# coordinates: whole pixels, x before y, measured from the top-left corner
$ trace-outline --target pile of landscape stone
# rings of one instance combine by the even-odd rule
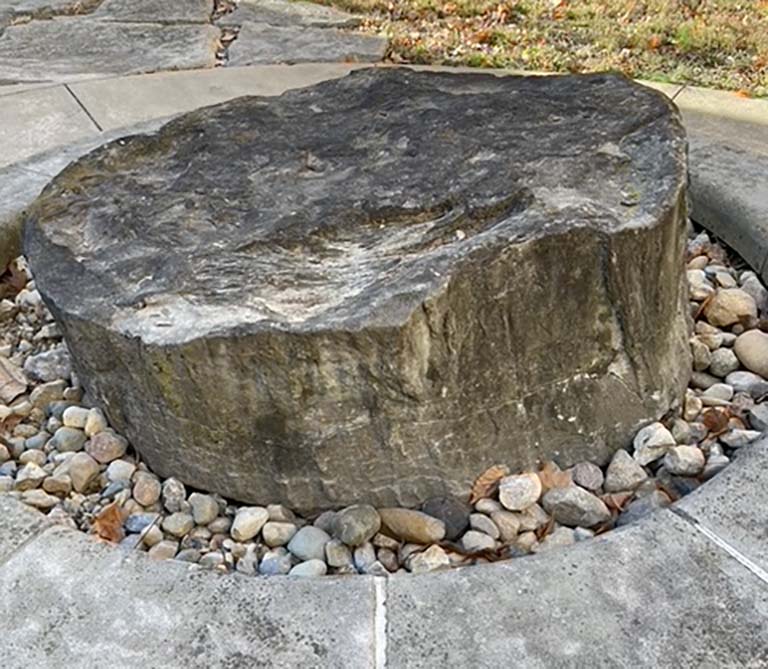
[[[0,428],[0,490],[64,523],[129,550],[146,551],[152,559],[177,559],[215,570],[268,575],[387,574],[424,571],[526,555],[574,543],[635,520],[682,497],[725,467],[739,448],[756,439],[768,424],[768,337],[761,329],[768,306],[768,293],[753,271],[738,271],[723,248],[702,232],[689,240],[687,263],[691,313],[696,324],[691,339],[693,374],[679,413],[641,428],[629,450],[618,450],[605,468],[585,461],[563,472],[553,463],[544,463],[539,471],[512,473],[502,464],[479,475],[469,499],[439,498],[427,500],[420,510],[397,508],[378,509],[362,504],[304,519],[282,505],[242,506],[215,495],[190,491],[176,478],[162,480],[150,471],[123,437],[111,430],[103,413],[84,398],[59,330],[37,293],[22,257],[3,278],[0,306]]]

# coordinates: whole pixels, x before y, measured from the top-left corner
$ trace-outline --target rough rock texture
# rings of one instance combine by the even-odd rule
[[[417,73],[400,70],[368,70],[272,99],[244,98],[187,114],[155,133],[112,142],[67,167],[28,211],[24,245],[44,299],[64,328],[79,378],[155,470],[199,487],[255,503],[279,499],[299,510],[361,502],[413,505],[431,495],[464,494],[477,472],[501,460],[519,468],[548,457],[565,467],[581,460],[605,461],[617,446],[626,446],[638,425],[662,414],[681,395],[689,365],[681,257],[685,223],[685,140],[677,115],[665,98],[619,77],[602,75],[532,78]]]
[[[194,24],[165,25],[148,23],[116,23],[81,17],[69,17],[43,21],[35,21],[6,28],[0,37],[0,80],[6,83],[72,80],[108,74],[124,74],[178,69],[214,67],[220,31],[212,25]]]
[[[229,65],[238,66],[257,64],[323,62],[377,62],[383,59],[388,43],[385,38],[323,28],[273,25],[248,21],[243,24],[237,38],[229,48]]]
[[[173,23],[207,23],[213,11],[213,0],[175,0],[171,2],[167,0],[105,0],[93,14],[94,18],[109,21]]]

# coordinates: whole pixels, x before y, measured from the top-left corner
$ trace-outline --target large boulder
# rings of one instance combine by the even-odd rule
[[[475,475],[499,461],[519,468],[552,457],[563,467],[586,459],[605,462],[616,447],[629,444],[636,427],[663,414],[680,398],[689,370],[682,259],[686,217],[685,139],[677,111],[664,97],[618,76],[508,77],[372,69],[274,98],[243,98],[181,116],[155,133],[117,140],[72,163],[48,186],[28,213],[24,244],[41,293],[65,332],[80,380],[157,473],[254,504],[281,501],[301,510],[368,502],[380,505],[412,505],[434,495],[464,494]]]

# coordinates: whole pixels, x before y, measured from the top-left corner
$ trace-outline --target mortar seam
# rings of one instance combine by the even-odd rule
[[[670,510],[704,536],[712,543],[723,551],[727,553],[760,580],[768,585],[768,572],[761,567],[719,535],[685,511],[672,507]]]

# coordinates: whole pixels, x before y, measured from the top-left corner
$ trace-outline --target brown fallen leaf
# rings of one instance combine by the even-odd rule
[[[729,417],[728,413],[717,408],[709,408],[704,411],[702,415],[704,424],[712,436],[718,436],[724,433],[728,430],[729,422]]]
[[[510,471],[506,465],[495,465],[490,467],[477,478],[472,487],[468,502],[472,504],[476,503],[478,500],[489,497],[497,490],[500,479],[508,475]]]
[[[0,357],[0,399],[4,404],[9,404],[17,397],[27,390],[27,381],[21,369],[12,363],[10,360]]]
[[[538,541],[542,541],[546,536],[552,532],[555,526],[555,522],[554,518],[550,518],[548,522],[534,531]]]
[[[559,466],[552,461],[547,461],[541,467],[537,474],[541,482],[544,493],[554,488],[564,488],[572,485],[572,476],[570,472],[561,470]]]
[[[611,511],[615,511],[621,513],[626,505],[633,496],[633,493],[629,492],[623,493],[608,493],[601,496],[601,499]]]
[[[118,504],[112,503],[105,508],[95,519],[92,526],[92,531],[101,538],[109,542],[116,543],[120,542],[125,536],[123,528],[123,512]]]

